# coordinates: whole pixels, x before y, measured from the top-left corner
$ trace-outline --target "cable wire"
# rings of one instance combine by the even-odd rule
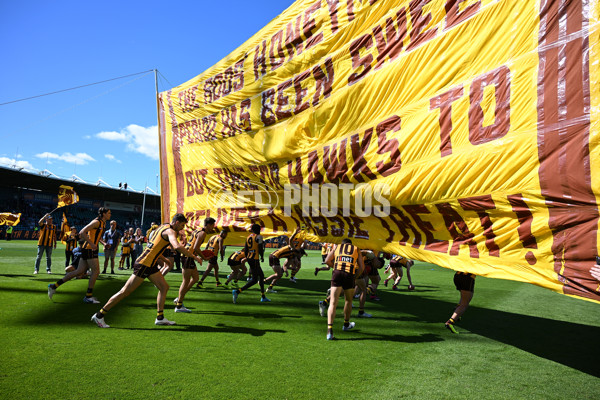
[[[77,89],[99,84],[108,82],[133,76],[142,74],[146,74],[149,72],[153,72],[153,70],[149,70],[114,78],[75,87],[61,90],[43,94],[38,95],[16,100],[11,101],[3,103],[0,103],[0,106],[28,100],[46,96],[64,92]]]

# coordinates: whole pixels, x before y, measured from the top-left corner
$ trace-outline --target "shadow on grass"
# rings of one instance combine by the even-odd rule
[[[252,313],[244,312],[222,311],[198,311],[194,314],[222,315],[224,316],[239,317],[250,317],[258,319],[278,319],[289,318],[300,319],[304,317],[298,315],[282,315],[274,313]]]
[[[471,307],[466,311],[462,322],[458,324],[459,332],[465,329],[475,334],[512,346],[529,353],[567,366],[596,377],[600,377],[600,369],[597,362],[600,357],[600,327],[519,314],[480,307]],[[438,323],[441,330],[445,330],[443,325],[455,307],[454,303],[407,294],[397,293],[391,293],[399,297],[398,303],[402,304],[402,312],[414,316],[416,322]],[[450,340],[458,337],[447,332]],[[393,312],[389,306],[382,304],[383,308]],[[397,319],[405,320],[402,316]]]
[[[240,327],[228,326],[219,322],[216,326],[192,325],[176,325],[165,328],[165,330],[180,332],[207,333],[226,333],[247,334],[258,337],[266,334],[267,333],[288,333],[284,330],[266,329],[259,329],[244,327]],[[160,331],[164,329],[148,328],[117,328],[113,327],[110,329],[129,330]]]
[[[363,332],[359,330],[354,330],[355,333],[360,333],[364,337],[343,338],[345,337],[337,335],[335,337],[337,341],[383,341],[407,343],[416,343],[437,342],[444,341],[444,339],[438,335],[433,334],[429,333],[420,335],[407,336],[401,335],[386,335],[382,334],[372,333]]]
[[[596,377],[600,377],[600,369],[597,362],[600,357],[600,347],[598,343],[600,336],[600,327],[519,314],[475,306],[468,309],[463,322],[459,324],[459,331],[467,330],[474,334],[491,339],[572,368]],[[418,287],[414,292],[395,292],[385,291],[379,294],[383,301],[375,303],[367,303],[367,311],[373,313],[376,321],[379,313],[392,315],[378,318],[390,320],[414,321],[418,323],[431,323],[433,328],[439,327],[440,337],[430,331],[420,336],[386,335],[361,331],[361,337],[347,340],[384,340],[396,342],[456,340],[457,336],[452,335],[444,329],[443,324],[454,309],[456,303],[420,296]],[[302,318],[303,314],[317,314],[317,301],[324,298],[329,281],[301,280],[290,296],[274,295],[269,307],[287,307],[284,314],[262,312],[258,314],[229,311],[200,312],[236,317],[249,317],[278,319],[295,318],[291,313],[298,309],[300,320],[306,323],[315,323],[311,318]],[[42,309],[22,322],[35,325],[55,324],[59,321],[64,324],[80,324],[89,322],[90,309],[96,311],[101,305],[92,306],[81,303],[80,297],[85,293],[72,291],[68,286],[59,290],[56,296],[65,295],[65,299],[76,299],[73,303],[57,298],[62,303],[55,303],[55,307]],[[156,290],[147,282],[145,290],[139,290],[130,297],[134,302],[125,301],[118,307],[155,307]],[[267,331],[251,328],[227,327],[223,325],[214,327],[188,325],[179,325],[187,331],[222,332],[233,330],[239,333],[260,335]],[[103,279],[96,284],[95,296],[106,300],[123,286],[124,280]],[[0,288],[0,291],[46,294],[47,289],[41,281],[39,289],[21,288]],[[218,295],[213,299],[189,299],[193,301],[222,303],[231,301],[229,296],[226,300],[220,300]],[[149,304],[137,305],[132,303],[146,298]],[[286,331],[274,331],[282,334]],[[85,316],[80,322],[81,315]]]

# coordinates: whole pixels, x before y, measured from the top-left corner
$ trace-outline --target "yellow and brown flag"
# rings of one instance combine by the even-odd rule
[[[6,212],[8,213],[0,213],[0,225],[15,226],[20,222],[21,213],[16,214],[10,213]]]
[[[79,199],[72,186],[61,185],[59,189],[58,198],[58,208],[66,206],[77,203]]]
[[[62,243],[66,245],[67,244],[65,240],[64,241],[65,235],[65,234],[69,234],[71,229],[68,223],[67,217],[66,216],[64,212],[63,211],[63,216],[62,220],[61,225],[60,239]]]
[[[599,284],[589,273],[598,249],[600,171],[600,2],[583,0],[362,0],[298,0],[223,60],[191,80],[159,95],[161,175],[163,221],[182,211],[195,226],[209,215],[231,231],[231,240],[242,238],[251,222],[258,222],[266,235],[288,234],[303,223],[309,227],[308,241],[338,243],[347,236],[360,247],[377,249],[489,277],[530,282],[565,294],[600,302]],[[370,188],[385,187],[389,211],[383,214],[358,212],[360,183]],[[315,185],[339,194],[337,212],[325,212],[309,189]],[[305,189],[310,201],[305,208]]]

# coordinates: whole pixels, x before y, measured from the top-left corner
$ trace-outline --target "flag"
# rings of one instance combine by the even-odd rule
[[[77,203],[79,200],[78,196],[73,189],[73,187],[61,185],[59,189],[58,200],[58,207],[62,207]]]
[[[2,225],[15,226],[19,224],[20,220],[21,213],[17,214],[9,213],[0,213],[0,225]]]
[[[61,229],[60,238],[62,243],[66,245],[66,241],[64,240],[65,234],[67,234],[69,233],[71,229],[68,223],[67,218],[64,212],[63,213],[63,217],[61,225]]]

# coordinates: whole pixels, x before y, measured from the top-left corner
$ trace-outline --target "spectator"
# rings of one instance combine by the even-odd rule
[[[53,223],[53,219],[51,215],[47,213],[39,220],[38,224],[41,230],[40,231],[38,242],[38,249],[35,264],[34,274],[38,274],[41,258],[44,252],[46,253],[46,257],[47,265],[46,270],[48,274],[51,274],[51,256],[53,248],[55,249],[57,244],[56,239],[56,227]]]
[[[107,267],[110,259],[111,270],[111,274],[115,274],[114,269],[114,262],[116,254],[122,235],[117,229],[117,224],[115,220],[110,221],[110,228],[103,235],[104,249],[104,253],[105,259],[103,272],[101,273],[106,273]]]

